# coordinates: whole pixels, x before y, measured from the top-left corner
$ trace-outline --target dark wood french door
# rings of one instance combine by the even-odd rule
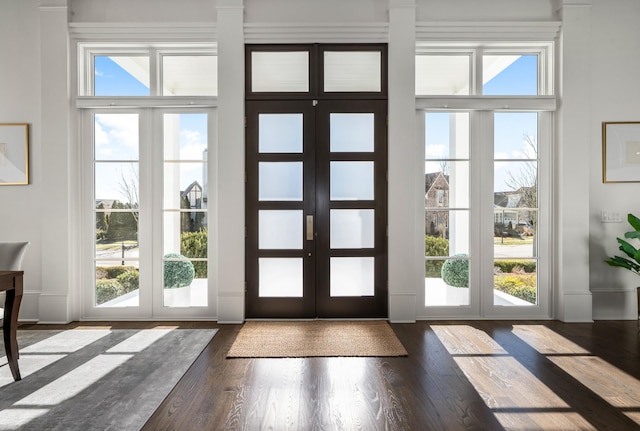
[[[246,242],[246,314],[248,318],[358,318],[387,316],[387,249],[386,226],[387,184],[386,100],[323,100],[246,101],[246,158],[247,163],[246,210],[247,235]]]

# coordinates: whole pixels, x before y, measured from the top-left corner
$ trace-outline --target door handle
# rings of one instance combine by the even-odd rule
[[[314,238],[314,219],[313,221],[314,216],[312,215],[307,215],[306,218],[306,239],[311,242]]]

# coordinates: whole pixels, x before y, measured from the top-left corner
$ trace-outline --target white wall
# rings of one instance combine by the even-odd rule
[[[68,0],[72,13],[70,18],[71,22],[114,22],[118,23],[131,22],[147,23],[152,22],[174,22],[178,23],[195,22],[216,22],[216,1],[206,0],[153,0],[149,1],[131,0]]]
[[[24,260],[24,267],[26,274],[24,283],[25,293],[22,304],[20,318],[28,320],[38,320],[38,296],[32,294],[40,290],[42,283],[41,268],[42,264],[41,251],[42,246],[41,219],[47,211],[42,206],[42,174],[44,168],[55,169],[51,166],[45,166],[41,156],[41,130],[39,126],[41,109],[40,100],[40,44],[38,0],[26,0],[22,1],[2,0],[0,4],[0,123],[30,123],[30,184],[25,186],[0,186],[0,241],[30,241],[31,243]]]
[[[52,82],[47,77],[49,54],[40,51],[48,40],[41,40],[43,6],[66,4],[65,0],[0,0],[0,122],[23,122],[31,124],[30,166],[31,185],[0,187],[0,241],[29,240],[32,244],[25,259],[26,281],[21,320],[35,320],[47,315],[50,320],[75,318],[70,301],[61,301],[50,307],[49,299],[39,300],[38,293],[67,295],[74,276],[65,274],[73,270],[73,226],[69,226],[69,207],[75,184],[68,184],[68,190],[53,191],[45,182],[57,177],[56,184],[65,184],[71,180],[65,164],[52,163],[51,155],[58,155],[71,163],[74,159],[69,142],[52,139],[49,133],[56,116],[56,112],[43,112],[43,104],[69,103],[63,98],[66,83]],[[640,282],[621,270],[607,267],[601,260],[616,250],[615,236],[625,232],[626,224],[602,224],[599,220],[602,209],[640,214],[640,184],[601,184],[601,142],[600,125],[602,121],[640,121],[640,83],[636,75],[640,67],[640,28],[636,25],[640,15],[640,4],[635,0],[592,0],[573,3],[592,4],[588,29],[591,45],[583,47],[591,69],[582,91],[587,92],[584,123],[584,150],[589,153],[584,164],[562,163],[563,169],[557,176],[567,178],[588,171],[587,194],[569,199],[586,199],[589,214],[572,214],[569,210],[559,213],[563,219],[556,221],[556,225],[570,227],[574,219],[589,220],[568,234],[560,229],[556,231],[558,248],[568,257],[572,248],[581,249],[580,255],[587,257],[571,263],[570,273],[582,274],[594,295],[593,318],[635,318],[635,288]],[[218,2],[210,0],[184,0],[180,2],[164,0],[72,0],[70,21],[106,23],[137,22],[216,23]],[[319,2],[312,0],[245,0],[244,21],[251,23],[299,22],[334,23],[354,22],[377,23],[388,21],[388,0],[364,0]],[[472,0],[417,0],[416,21],[504,21],[508,20],[539,21],[561,19],[556,0],[499,0],[479,2]],[[65,124],[54,130],[56,136],[64,135],[67,120],[64,112],[61,116]],[[565,263],[561,256],[555,256],[556,271],[561,272]],[[64,219],[46,221],[50,214],[61,214]],[[55,61],[64,65],[67,59],[56,56]],[[579,311],[591,313],[589,303]],[[50,233],[57,226],[61,227],[60,233]],[[560,124],[558,130],[572,130]],[[556,299],[562,309],[564,300]],[[56,94],[55,100],[50,100],[49,94]],[[564,318],[560,309],[556,317]]]
[[[500,21],[540,21],[557,19],[556,0],[495,0],[489,1],[467,0],[417,0],[418,7],[417,16],[417,21],[449,21],[453,22],[464,21],[487,21],[491,22]]]
[[[640,121],[640,81],[637,74],[640,69],[640,3],[636,0],[594,0],[592,7],[591,85],[587,90],[591,92],[591,120],[588,125],[591,137],[589,144],[590,164],[590,229],[589,236],[591,289],[594,295],[594,319],[636,319],[636,287],[640,286],[640,278],[623,269],[610,267],[602,261],[618,252],[616,237],[621,236],[630,228],[626,221],[626,214],[633,213],[640,217],[640,183],[619,184],[602,182],[602,156],[601,123],[613,121]],[[601,223],[601,210],[615,210],[621,212],[623,223]]]

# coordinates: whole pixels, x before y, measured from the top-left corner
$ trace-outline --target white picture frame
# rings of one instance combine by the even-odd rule
[[[640,182],[640,122],[602,122],[603,169],[603,183],[627,183]]]
[[[24,185],[29,184],[29,125],[25,123],[0,123],[0,185]]]

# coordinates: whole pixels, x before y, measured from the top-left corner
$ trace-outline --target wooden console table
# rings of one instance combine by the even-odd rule
[[[18,359],[19,355],[16,334],[19,310],[23,292],[23,277],[24,271],[0,271],[0,291],[6,291],[4,314],[3,329],[4,340],[6,355],[10,369],[15,381],[21,380],[18,364]]]

